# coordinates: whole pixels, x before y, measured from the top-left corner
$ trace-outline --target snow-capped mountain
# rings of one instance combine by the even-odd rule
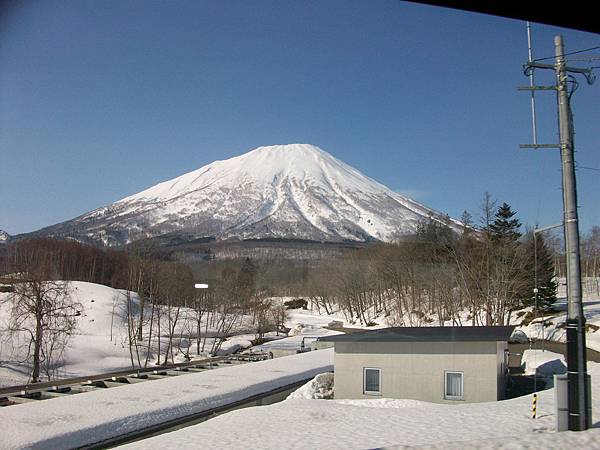
[[[213,237],[217,239],[249,239],[282,238],[324,241],[364,241],[377,240],[388,241],[400,234],[413,233],[422,218],[440,219],[442,215],[393,191],[359,172],[316,146],[305,144],[292,144],[260,147],[240,156],[213,163],[71,220],[39,230],[36,234],[74,238],[83,241],[117,245],[174,232],[181,232],[198,237]]]

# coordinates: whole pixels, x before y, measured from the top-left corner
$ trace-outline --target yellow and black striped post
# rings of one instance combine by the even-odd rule
[[[537,393],[535,393],[533,394],[532,407],[532,419],[536,419],[537,417]]]

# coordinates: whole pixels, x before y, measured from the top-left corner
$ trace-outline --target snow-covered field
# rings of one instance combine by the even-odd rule
[[[82,305],[82,313],[64,355],[64,359],[56,369],[55,378],[64,378],[82,376],[125,369],[132,366],[128,343],[127,314],[127,303],[126,292],[101,285],[84,282],[70,282],[69,286],[71,298]],[[9,316],[9,293],[0,293],[0,387],[28,383],[31,370],[30,363],[24,361],[27,352],[29,340],[25,334],[12,334],[7,331]],[[281,339],[280,347],[300,349],[302,338],[306,337],[307,346],[317,337],[337,333],[323,328],[332,320],[307,311],[293,310],[286,325],[291,328],[298,328],[294,336],[288,337],[271,332],[264,336],[270,339]],[[248,348],[256,335],[247,331],[253,328],[249,317],[241,317],[233,331],[234,335],[226,340],[221,347],[220,354]],[[205,357],[207,352],[196,356],[196,338],[189,339],[185,337],[177,343],[192,356]],[[149,359],[149,366],[155,361],[158,347],[156,336],[152,341],[152,346]],[[139,309],[139,301],[136,294],[132,294],[132,303],[136,316]],[[175,363],[184,361],[184,354],[175,352]],[[162,335],[162,351],[164,356],[167,338]],[[146,304],[145,317],[150,317],[150,306]],[[210,349],[213,339],[208,337],[206,349]],[[208,326],[208,333],[214,332],[215,328]],[[175,335],[179,335],[181,330],[177,327]],[[267,343],[264,350],[275,343]],[[166,323],[162,330],[167,329]],[[206,331],[203,323],[202,330]],[[143,361],[145,352],[141,356]]]
[[[273,449],[284,447],[290,449],[323,448],[331,449],[410,448],[462,449],[467,448],[490,449],[550,448],[555,449],[580,448],[600,448],[600,427],[577,433],[567,432],[555,433],[554,394],[552,389],[540,393],[538,400],[538,419],[531,419],[531,396],[496,402],[447,405],[410,400],[379,399],[375,400],[324,400],[310,399],[310,392],[318,387],[308,385],[285,401],[277,404],[234,411],[194,426],[127,445],[127,449],[163,449],[192,448],[199,442],[208,448],[231,449],[248,449],[252,448]],[[594,422],[600,425],[600,364],[590,363],[589,368],[592,378]],[[539,367],[546,366],[548,361],[561,360],[562,356],[545,351],[545,355],[531,353],[526,360],[532,365],[537,359]],[[533,371],[537,367],[529,365],[526,370]]]
[[[59,377],[70,377],[109,371],[131,366],[130,357],[126,339],[127,334],[126,321],[126,298],[124,292],[96,284],[81,282],[71,282],[70,287],[70,295],[74,301],[81,303],[83,309],[78,321],[76,332],[72,335],[65,353],[65,360],[55,373]],[[0,355],[2,362],[0,366],[0,386],[26,383],[29,379],[30,364],[23,362],[27,349],[28,341],[23,334],[12,335],[7,331],[9,316],[9,293],[0,293]],[[138,300],[135,296],[133,300],[137,305]]]
[[[113,289],[102,285],[84,282],[70,282],[69,289],[71,298],[82,305],[82,313],[77,323],[77,329],[73,334],[64,353],[64,359],[57,368],[55,374],[57,378],[75,377],[124,369],[132,367],[128,341],[127,316],[127,300],[125,291]],[[9,316],[9,293],[0,293],[0,386],[6,386],[25,383],[29,381],[30,364],[23,361],[27,352],[28,342],[27,336],[23,334],[12,334],[7,331]],[[226,350],[231,347],[248,347],[254,335],[243,334],[224,343],[222,349]],[[155,361],[159,342],[156,337],[152,341],[149,360],[150,366]],[[195,353],[195,339],[183,339],[179,344],[191,353]],[[139,309],[139,301],[136,294],[132,294],[133,309],[136,316]],[[243,330],[249,326],[242,318],[236,329]],[[175,352],[175,362],[184,361],[183,354]],[[161,337],[163,357],[166,346],[167,338]],[[145,316],[150,317],[150,306],[145,307]],[[144,361],[146,351],[142,350],[141,359]],[[212,339],[208,338],[208,349],[212,343]],[[209,327],[208,332],[215,331]],[[162,330],[167,329],[166,323]],[[181,331],[177,328],[176,335]]]

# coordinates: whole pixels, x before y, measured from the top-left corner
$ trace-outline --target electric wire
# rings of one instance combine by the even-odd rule
[[[600,49],[600,44],[599,46],[591,47],[591,48],[574,51],[565,53],[561,55],[558,55],[559,57],[563,57],[571,55],[576,54],[582,53],[594,50]],[[548,57],[534,59],[533,62],[544,61],[544,60],[553,59],[557,57],[557,55],[553,55]]]
[[[583,169],[587,170],[600,171],[600,168],[596,168],[592,167],[583,166],[576,164],[576,169]]]
[[[570,58],[564,61],[568,62],[585,62],[596,61],[600,60],[600,56],[595,56],[597,57],[583,58],[574,58],[572,59]]]

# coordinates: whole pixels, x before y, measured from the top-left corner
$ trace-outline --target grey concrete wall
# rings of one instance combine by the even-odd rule
[[[455,403],[493,401],[498,399],[498,347],[496,342],[420,342],[408,343],[404,342],[376,343],[338,342],[335,346],[335,399],[348,398],[356,399],[373,398],[392,398],[413,399],[441,403]],[[459,371],[464,373],[463,378],[464,393],[463,400],[444,400],[444,371]],[[363,394],[363,371],[365,367],[381,368],[381,395]]]

